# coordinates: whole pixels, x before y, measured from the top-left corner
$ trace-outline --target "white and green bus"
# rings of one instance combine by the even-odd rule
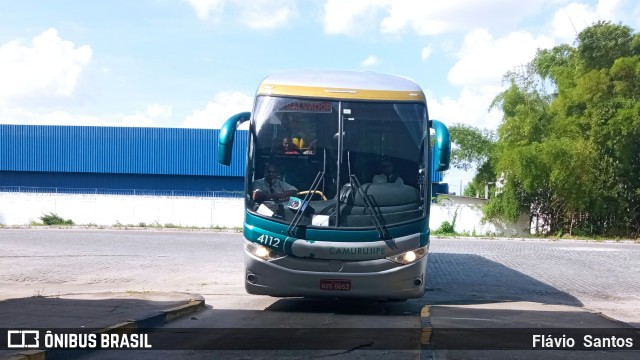
[[[248,293],[284,297],[300,296],[341,298],[348,297],[400,300],[424,295],[429,243],[429,217],[431,198],[431,170],[444,171],[449,167],[450,143],[448,130],[443,123],[429,118],[425,95],[416,83],[406,78],[369,72],[323,71],[290,71],[271,75],[260,84],[251,113],[233,115],[220,129],[217,161],[228,166],[235,132],[240,123],[250,120],[247,156],[244,233],[245,241],[245,286]]]

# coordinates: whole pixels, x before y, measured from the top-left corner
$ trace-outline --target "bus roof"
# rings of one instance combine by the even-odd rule
[[[268,76],[260,85],[257,95],[273,95],[345,99],[376,100],[414,101],[425,102],[425,96],[421,88],[413,81],[408,78],[371,72],[340,71],[326,70],[296,70],[277,73]]]

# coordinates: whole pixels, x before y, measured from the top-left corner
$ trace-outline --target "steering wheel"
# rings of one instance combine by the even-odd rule
[[[327,199],[325,195],[319,190],[304,190],[306,191],[301,191],[296,194],[299,195],[305,195],[309,193],[313,193],[313,195],[318,195],[322,197],[322,199],[326,201]]]

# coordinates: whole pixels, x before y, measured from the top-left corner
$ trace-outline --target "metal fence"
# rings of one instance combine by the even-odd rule
[[[0,186],[0,192],[21,193],[38,193],[49,194],[53,193],[66,194],[91,194],[114,195],[156,196],[187,197],[229,198],[243,198],[243,192],[239,191],[228,191],[224,190],[218,191],[199,191],[177,190],[156,190],[134,189],[118,189],[96,188],[73,188],[51,187],[37,187],[15,186]]]

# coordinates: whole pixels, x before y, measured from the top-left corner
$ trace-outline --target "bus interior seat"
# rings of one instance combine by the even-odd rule
[[[341,190],[341,201],[344,201],[346,214],[367,214],[366,205],[363,194],[368,197],[374,207],[382,213],[390,213],[415,210],[419,208],[419,191],[413,187],[402,184],[389,184],[385,183],[377,184],[367,183],[362,185],[360,191],[352,191],[350,184],[346,184]]]

